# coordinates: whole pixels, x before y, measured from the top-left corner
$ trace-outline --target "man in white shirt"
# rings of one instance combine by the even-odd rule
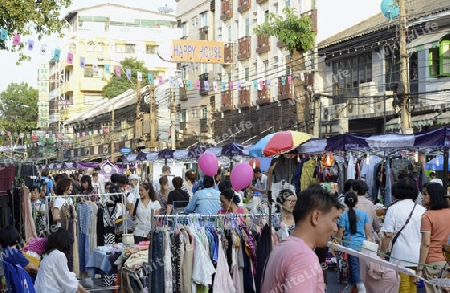
[[[259,167],[255,167],[253,170],[253,176],[256,181],[256,184],[252,185],[249,187],[253,194],[252,201],[252,207],[251,209],[252,213],[257,213],[258,207],[261,203],[262,201],[262,197],[266,197],[267,193],[268,186],[267,177],[264,173],[263,175]]]
[[[98,182],[100,186],[100,189],[102,193],[105,193],[105,189],[106,179],[102,173],[101,175],[101,168],[100,166],[96,166],[94,169],[94,171],[98,173]]]
[[[160,186],[159,181],[160,177],[164,176],[168,176],[167,177],[169,184],[169,189],[173,190],[172,179],[173,178],[169,178],[171,173],[171,170],[169,166],[165,165],[162,168],[162,172],[161,176],[158,177],[153,180],[153,187],[156,193],[158,193],[160,190]]]
[[[441,184],[442,187],[443,185],[443,183],[441,179],[439,178],[437,178],[437,173],[434,171],[433,170],[430,174],[430,183],[437,183]]]

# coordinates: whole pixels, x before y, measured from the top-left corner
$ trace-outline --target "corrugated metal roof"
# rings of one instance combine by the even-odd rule
[[[318,48],[325,48],[339,43],[365,35],[378,31],[384,30],[390,26],[395,26],[398,21],[389,21],[381,12],[339,33],[324,40],[318,44]],[[450,10],[450,1],[434,1],[412,0],[410,1],[406,1],[407,19],[409,21],[413,21],[425,16],[427,16],[441,12]]]

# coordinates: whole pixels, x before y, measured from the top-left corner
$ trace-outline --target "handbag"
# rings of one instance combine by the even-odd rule
[[[415,203],[412,210],[411,211],[408,217],[403,226],[399,231],[393,238],[391,244],[392,242],[391,250],[392,252],[395,243],[403,230],[407,225],[409,222],[412,216],[414,211],[417,204]]]

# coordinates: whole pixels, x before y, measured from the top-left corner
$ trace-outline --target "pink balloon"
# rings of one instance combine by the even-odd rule
[[[230,175],[230,179],[232,186],[234,190],[241,190],[249,186],[253,179],[253,170],[251,166],[247,163],[238,163],[232,170]]]
[[[199,157],[198,162],[201,171],[205,174],[212,177],[217,173],[219,165],[219,162],[217,158],[213,153],[206,151]]]

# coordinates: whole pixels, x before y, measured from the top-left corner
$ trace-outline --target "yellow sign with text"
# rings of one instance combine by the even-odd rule
[[[198,40],[172,40],[172,61],[177,62],[187,62],[210,63],[217,63],[221,64],[225,63],[224,60],[224,53],[225,43],[223,42],[210,41]]]

